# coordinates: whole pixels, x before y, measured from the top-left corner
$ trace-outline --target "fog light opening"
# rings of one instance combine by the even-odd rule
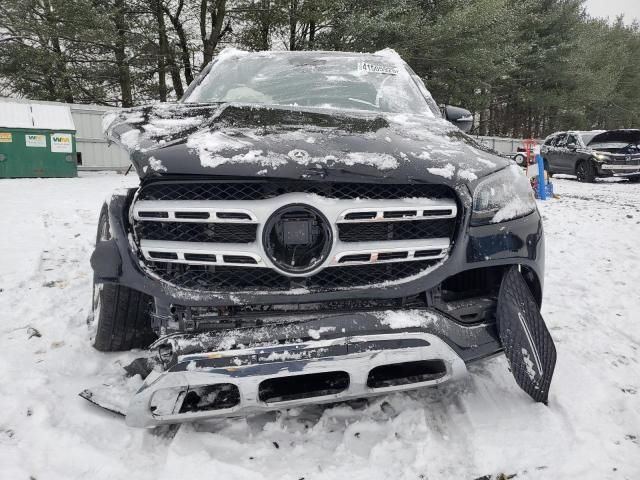
[[[232,408],[240,403],[240,394],[237,385],[226,383],[219,384],[197,387],[190,387],[183,400],[179,413],[185,413],[225,409]]]
[[[262,381],[259,386],[259,398],[261,402],[269,403],[282,402],[337,394],[346,390],[349,386],[350,382],[350,378],[347,372],[341,371],[328,372],[287,377],[274,378]]]
[[[441,360],[425,360],[384,365],[375,368],[370,371],[367,380],[367,386],[370,388],[381,388],[405,385],[436,380],[446,375],[446,364]]]

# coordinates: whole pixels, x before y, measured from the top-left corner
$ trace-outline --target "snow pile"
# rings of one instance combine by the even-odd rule
[[[491,219],[491,223],[497,223],[519,217],[528,213],[531,212],[531,202],[521,197],[514,197],[505,205],[497,211]]]
[[[264,154],[263,150],[255,149],[251,149],[244,153],[233,154],[233,152],[252,147],[253,145],[250,141],[241,139],[236,136],[231,136],[228,132],[218,131],[211,132],[207,131],[201,131],[190,136],[187,141],[187,146],[197,152],[200,159],[200,163],[204,166],[214,168],[227,163],[253,163],[274,168],[287,163],[287,159],[275,154]]]
[[[473,181],[477,179],[478,178],[476,174],[473,171],[460,169],[458,172],[458,177],[466,181]]]
[[[151,156],[148,161],[151,169],[157,172],[165,172],[167,171],[166,167],[164,167],[161,161]]]
[[[380,170],[388,170],[398,168],[398,162],[392,155],[379,153],[350,152],[343,161],[346,165],[351,166],[359,164],[374,166]]]
[[[449,163],[442,167],[441,168],[437,167],[427,168],[428,172],[434,175],[440,176],[449,179],[453,178],[455,171],[455,167]]]
[[[234,154],[234,151],[245,150],[253,146],[251,139],[252,132],[239,130],[201,131],[188,137],[187,147],[196,152],[202,166],[214,168],[224,164],[250,163],[275,169],[292,161],[302,166],[342,163],[348,166],[359,164],[372,166],[380,170],[390,170],[398,167],[398,160],[391,154],[363,152],[350,152],[339,158],[335,155],[313,156],[304,149],[293,149],[286,154],[256,149],[251,149],[243,153]],[[269,139],[275,143],[283,141],[289,141],[294,132],[287,132],[282,135],[275,135]],[[314,137],[308,137],[304,140],[308,143],[315,143]],[[305,138],[301,132],[295,132],[295,137]]]
[[[319,340],[320,339],[322,334],[324,333],[328,333],[332,332],[336,330],[336,327],[328,327],[324,326],[326,327],[321,327],[317,329],[309,329],[308,331],[309,337],[315,340]]]
[[[428,312],[415,311],[394,311],[390,310],[379,315],[381,323],[388,326],[393,329],[400,329],[418,327],[425,327],[428,325],[438,321],[438,316]]]
[[[162,137],[171,135],[193,127],[197,127],[203,122],[204,118],[200,116],[196,116],[191,118],[152,118],[150,122],[143,125],[143,130],[153,137]]]

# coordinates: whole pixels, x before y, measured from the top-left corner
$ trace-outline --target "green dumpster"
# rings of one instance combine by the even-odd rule
[[[69,108],[65,106],[44,105],[20,103],[0,103],[0,178],[33,177],[77,177],[77,163],[75,129]]]

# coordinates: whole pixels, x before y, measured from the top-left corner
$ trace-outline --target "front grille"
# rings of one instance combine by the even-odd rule
[[[390,184],[327,182],[256,182],[246,181],[236,182],[230,181],[222,183],[194,181],[177,183],[173,182],[155,182],[143,187],[137,197],[141,200],[260,200],[294,192],[318,194],[329,198],[344,199],[354,199],[359,198],[370,199],[429,198],[433,199],[456,198],[453,192],[448,186],[437,184]]]
[[[405,221],[340,224],[338,226],[339,237],[341,241],[350,242],[405,240],[439,238],[449,238],[453,235],[453,231],[455,227],[455,218],[450,219],[440,219],[428,221]]]
[[[256,240],[257,225],[253,224],[233,223],[192,223],[170,222],[141,221],[136,223],[135,229],[138,237],[150,240],[179,241],[188,242],[245,243],[250,243]]]
[[[193,290],[228,292],[251,290],[279,292],[297,289],[324,291],[393,282],[419,275],[446,258],[458,223],[459,209],[455,193],[449,186],[436,184],[389,184],[299,181],[220,181],[198,180],[158,181],[142,186],[132,209],[135,237],[148,268],[165,281],[182,288]],[[274,252],[264,249],[257,235],[270,220],[275,212],[294,204],[315,206],[323,216],[339,241],[333,242],[322,268],[307,277],[288,277],[274,267]],[[305,230],[301,225],[300,242],[313,235],[313,224]],[[290,255],[303,255],[295,250],[309,245],[290,247]],[[336,200],[320,201],[316,195]]]
[[[179,287],[195,290],[256,290],[267,289],[271,291],[285,291],[298,288],[304,288],[316,291],[370,285],[401,280],[418,274],[436,264],[437,260],[336,267],[328,268],[308,277],[294,278],[288,277],[268,268],[250,268],[223,266],[191,265],[157,262],[149,262],[150,269],[162,279]]]

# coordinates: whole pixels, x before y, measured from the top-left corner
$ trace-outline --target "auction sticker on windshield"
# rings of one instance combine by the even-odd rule
[[[72,153],[72,135],[70,134],[56,133],[51,135],[51,151],[53,152]]]
[[[393,75],[397,75],[399,71],[398,68],[390,65],[386,65],[376,64],[365,62],[360,62],[358,65],[358,70],[370,73],[388,74]]]

